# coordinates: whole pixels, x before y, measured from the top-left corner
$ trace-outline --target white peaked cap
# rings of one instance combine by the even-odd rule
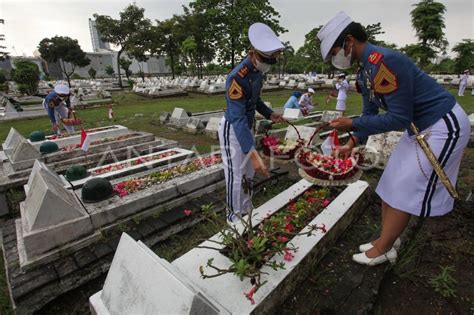
[[[308,88],[308,92],[311,93],[315,93],[314,89],[310,88]]]
[[[330,56],[329,57],[330,51],[337,39],[347,26],[354,21],[344,12],[342,11],[338,13],[325,24],[318,33],[317,36],[321,43],[320,45],[322,57],[324,61],[328,61]]]
[[[251,44],[255,49],[266,56],[270,56],[276,52],[284,49],[284,46],[275,33],[270,27],[265,24],[261,23],[255,23],[250,26],[248,33],[248,37]]]
[[[70,90],[68,86],[63,84],[59,84],[55,86],[54,91],[58,94],[69,94],[70,92]]]

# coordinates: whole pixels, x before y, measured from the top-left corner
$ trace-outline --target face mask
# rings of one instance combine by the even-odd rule
[[[351,49],[348,55],[349,56],[345,56],[344,45],[343,46],[336,55],[332,56],[331,61],[334,66],[335,67],[342,70],[347,69],[351,66],[351,62],[352,48]]]
[[[271,69],[271,65],[266,63],[260,62],[257,58],[256,60],[256,68],[263,73],[265,73],[269,71]]]

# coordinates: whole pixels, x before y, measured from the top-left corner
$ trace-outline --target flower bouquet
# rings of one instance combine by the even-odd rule
[[[82,121],[76,117],[75,111],[72,111],[70,117],[66,118],[62,118],[61,120],[64,125],[70,126],[81,125],[82,123]]]
[[[274,136],[270,136],[267,132],[263,138],[262,137],[261,143],[263,150],[264,156],[269,157],[274,157],[278,159],[283,160],[289,161],[294,159],[296,151],[304,145],[305,141],[301,137],[296,127],[292,124],[288,122],[296,131],[299,139],[295,140],[289,139],[281,140]]]
[[[335,186],[346,185],[359,180],[362,174],[362,170],[358,167],[363,163],[363,156],[360,152],[356,152],[347,158],[340,158],[320,153],[307,147],[302,147],[295,155],[295,160],[299,169],[299,173],[301,177],[315,184],[323,186]],[[318,131],[326,125],[323,125],[315,131],[311,139],[311,140]]]

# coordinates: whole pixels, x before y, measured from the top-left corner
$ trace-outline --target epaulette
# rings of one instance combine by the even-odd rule
[[[237,71],[238,76],[243,79],[249,72],[250,71],[248,67],[245,64],[241,69],[239,69],[238,73]]]

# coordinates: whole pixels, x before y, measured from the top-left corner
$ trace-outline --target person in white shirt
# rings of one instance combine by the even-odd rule
[[[458,96],[464,96],[464,92],[468,82],[469,72],[469,70],[465,70],[462,75],[459,83],[459,87]]]
[[[349,84],[346,79],[345,74],[341,74],[340,76],[339,74],[338,80],[335,86],[338,91],[336,107],[336,111],[341,111],[343,116],[346,109],[346,105],[347,93],[349,89]]]
[[[304,116],[308,115],[314,108],[314,106],[312,102],[312,95],[314,94],[314,90],[312,88],[308,88],[307,92],[302,95],[299,101],[299,104],[302,112]]]

